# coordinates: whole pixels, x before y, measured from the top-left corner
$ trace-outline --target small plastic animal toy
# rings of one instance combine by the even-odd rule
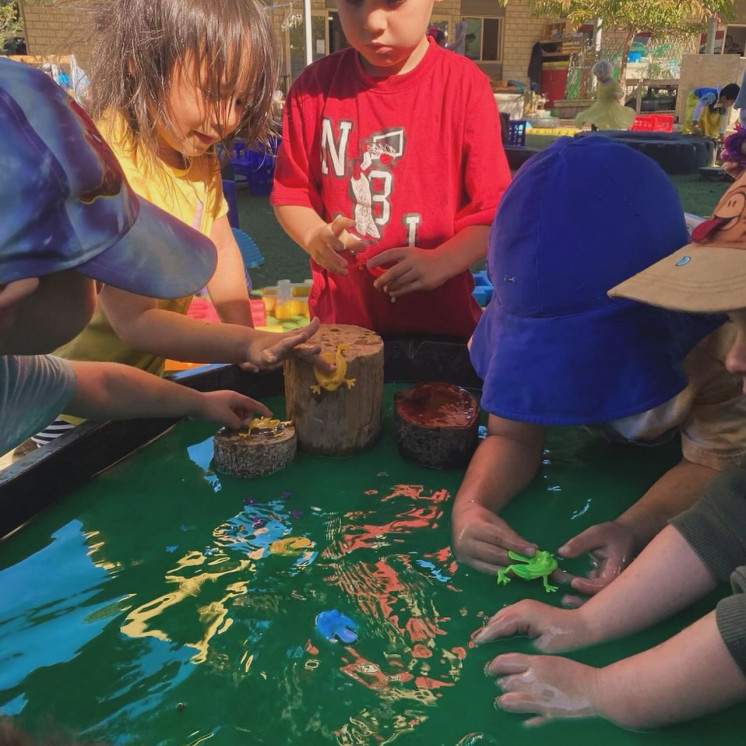
[[[557,586],[550,585],[547,580],[549,575],[558,567],[558,563],[552,553],[547,551],[537,550],[532,558],[526,557],[512,551],[507,552],[510,558],[524,564],[512,564],[498,571],[497,584],[508,584],[511,579],[507,574],[510,570],[522,579],[529,580],[541,577],[546,591],[553,592],[557,590]]]
[[[342,385],[346,385],[348,389],[352,388],[355,384],[356,378],[346,378],[347,366],[347,362],[345,352],[348,348],[348,344],[338,344],[335,354],[329,353],[323,353],[322,358],[328,362],[335,364],[335,370],[330,373],[314,368],[313,371],[317,384],[311,386],[311,393],[321,395],[321,389],[331,392],[335,391]]]
[[[279,437],[285,430],[285,429],[293,424],[291,421],[283,421],[267,417],[259,417],[252,419],[247,428],[237,433],[244,438],[250,435],[262,435],[272,437]]]

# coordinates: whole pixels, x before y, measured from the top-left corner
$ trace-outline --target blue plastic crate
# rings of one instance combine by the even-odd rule
[[[228,205],[228,217],[229,223],[232,228],[240,228],[239,221],[236,188],[235,180],[229,179],[223,179],[222,182],[224,196]]]
[[[525,120],[510,120],[508,124],[509,128],[508,135],[508,144],[514,146],[525,146],[526,129],[527,121]]]
[[[241,141],[234,142],[234,151],[230,159],[236,183],[246,183],[252,194],[257,195],[267,195],[272,191],[276,154],[280,139],[272,139],[269,149],[257,144],[251,148]]]

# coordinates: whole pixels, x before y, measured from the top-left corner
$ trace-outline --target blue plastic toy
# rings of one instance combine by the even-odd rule
[[[320,612],[316,617],[316,627],[319,632],[331,642],[335,642],[338,640],[344,643],[351,643],[357,641],[356,623],[336,609]]]
[[[472,294],[475,299],[480,306],[484,307],[490,302],[493,292],[493,286],[488,277],[486,269],[473,274],[473,277],[475,284]]]
[[[263,264],[265,260],[254,240],[246,233],[240,229],[234,227],[233,234],[240,251],[245,267],[249,269],[257,267]]]

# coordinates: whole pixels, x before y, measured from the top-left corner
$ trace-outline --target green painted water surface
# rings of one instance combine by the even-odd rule
[[[498,652],[532,650],[524,638],[471,649],[468,635],[500,607],[528,596],[559,605],[559,594],[546,595],[539,582],[514,581],[498,588],[495,579],[456,565],[449,548],[450,509],[463,472],[427,470],[401,460],[395,451],[390,408],[386,411],[383,437],[373,449],[346,460],[299,455],[289,469],[251,481],[216,474],[211,467],[213,427],[185,422],[53,508],[0,545],[0,713],[15,715],[31,731],[51,720],[82,736],[119,744],[232,746],[242,744],[475,744],[519,745],[741,744],[743,723],[736,708],[689,724],[648,733],[629,733],[599,720],[557,722],[538,729],[525,729],[522,717],[493,710],[497,689],[481,670]],[[541,476],[505,513],[520,534],[551,551],[589,525],[614,517],[677,460],[676,444],[650,450],[611,446],[572,429],[552,431]],[[715,595],[673,619],[639,635],[572,654],[577,659],[598,666],[659,643],[713,606]],[[348,645],[327,641],[314,628],[317,613],[335,608],[357,622],[358,641]],[[295,557],[274,553],[268,547],[282,536],[306,537],[314,544]],[[580,572],[586,561],[562,565]],[[282,401],[267,402],[281,413]]]

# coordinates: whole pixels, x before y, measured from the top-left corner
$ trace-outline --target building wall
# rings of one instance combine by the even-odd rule
[[[42,55],[76,53],[83,67],[91,51],[95,30],[93,10],[101,0],[21,0],[28,54]],[[463,15],[475,15],[503,17],[502,61],[495,63],[482,63],[482,68],[495,79],[503,78],[524,81],[533,44],[540,38],[546,20],[531,18],[527,0],[513,0],[503,7],[494,0],[443,0],[435,6],[435,15],[440,18],[448,17],[453,28]],[[279,8],[273,11],[273,23],[280,53],[285,49],[285,32],[280,28],[287,9]],[[319,13],[335,8],[336,0],[311,0],[312,12]],[[300,5],[296,10],[303,11]]]
[[[523,82],[527,81],[527,70],[533,46],[543,35],[545,25],[554,19],[532,17],[528,0],[512,0],[502,7],[496,0],[443,0],[435,6],[434,14],[438,19],[447,18],[453,34],[457,22],[464,16],[482,16],[503,17],[502,59],[496,63],[481,63],[480,67],[495,80],[513,80]],[[84,68],[95,36],[94,8],[104,0],[21,0],[21,7],[24,18],[28,54],[43,55],[75,53]],[[285,64],[289,54],[288,37],[281,25],[289,8],[282,7],[273,9],[272,13],[278,51]],[[311,0],[312,13],[324,13],[336,8],[336,0]],[[624,32],[604,31],[604,46],[614,47],[619,43],[615,38]],[[737,0],[735,4],[736,16],[746,22],[746,0]],[[302,6],[297,5],[291,10],[302,13]]]
[[[502,79],[514,81],[527,82],[527,71],[534,44],[542,38],[544,26],[550,21],[545,18],[536,18],[532,16],[527,0],[511,0],[505,7],[505,26],[503,42],[503,58]]]
[[[80,64],[85,67],[86,61],[91,52],[95,33],[94,10],[98,0],[22,0],[21,7],[23,16],[28,54],[42,56],[75,53]]]

